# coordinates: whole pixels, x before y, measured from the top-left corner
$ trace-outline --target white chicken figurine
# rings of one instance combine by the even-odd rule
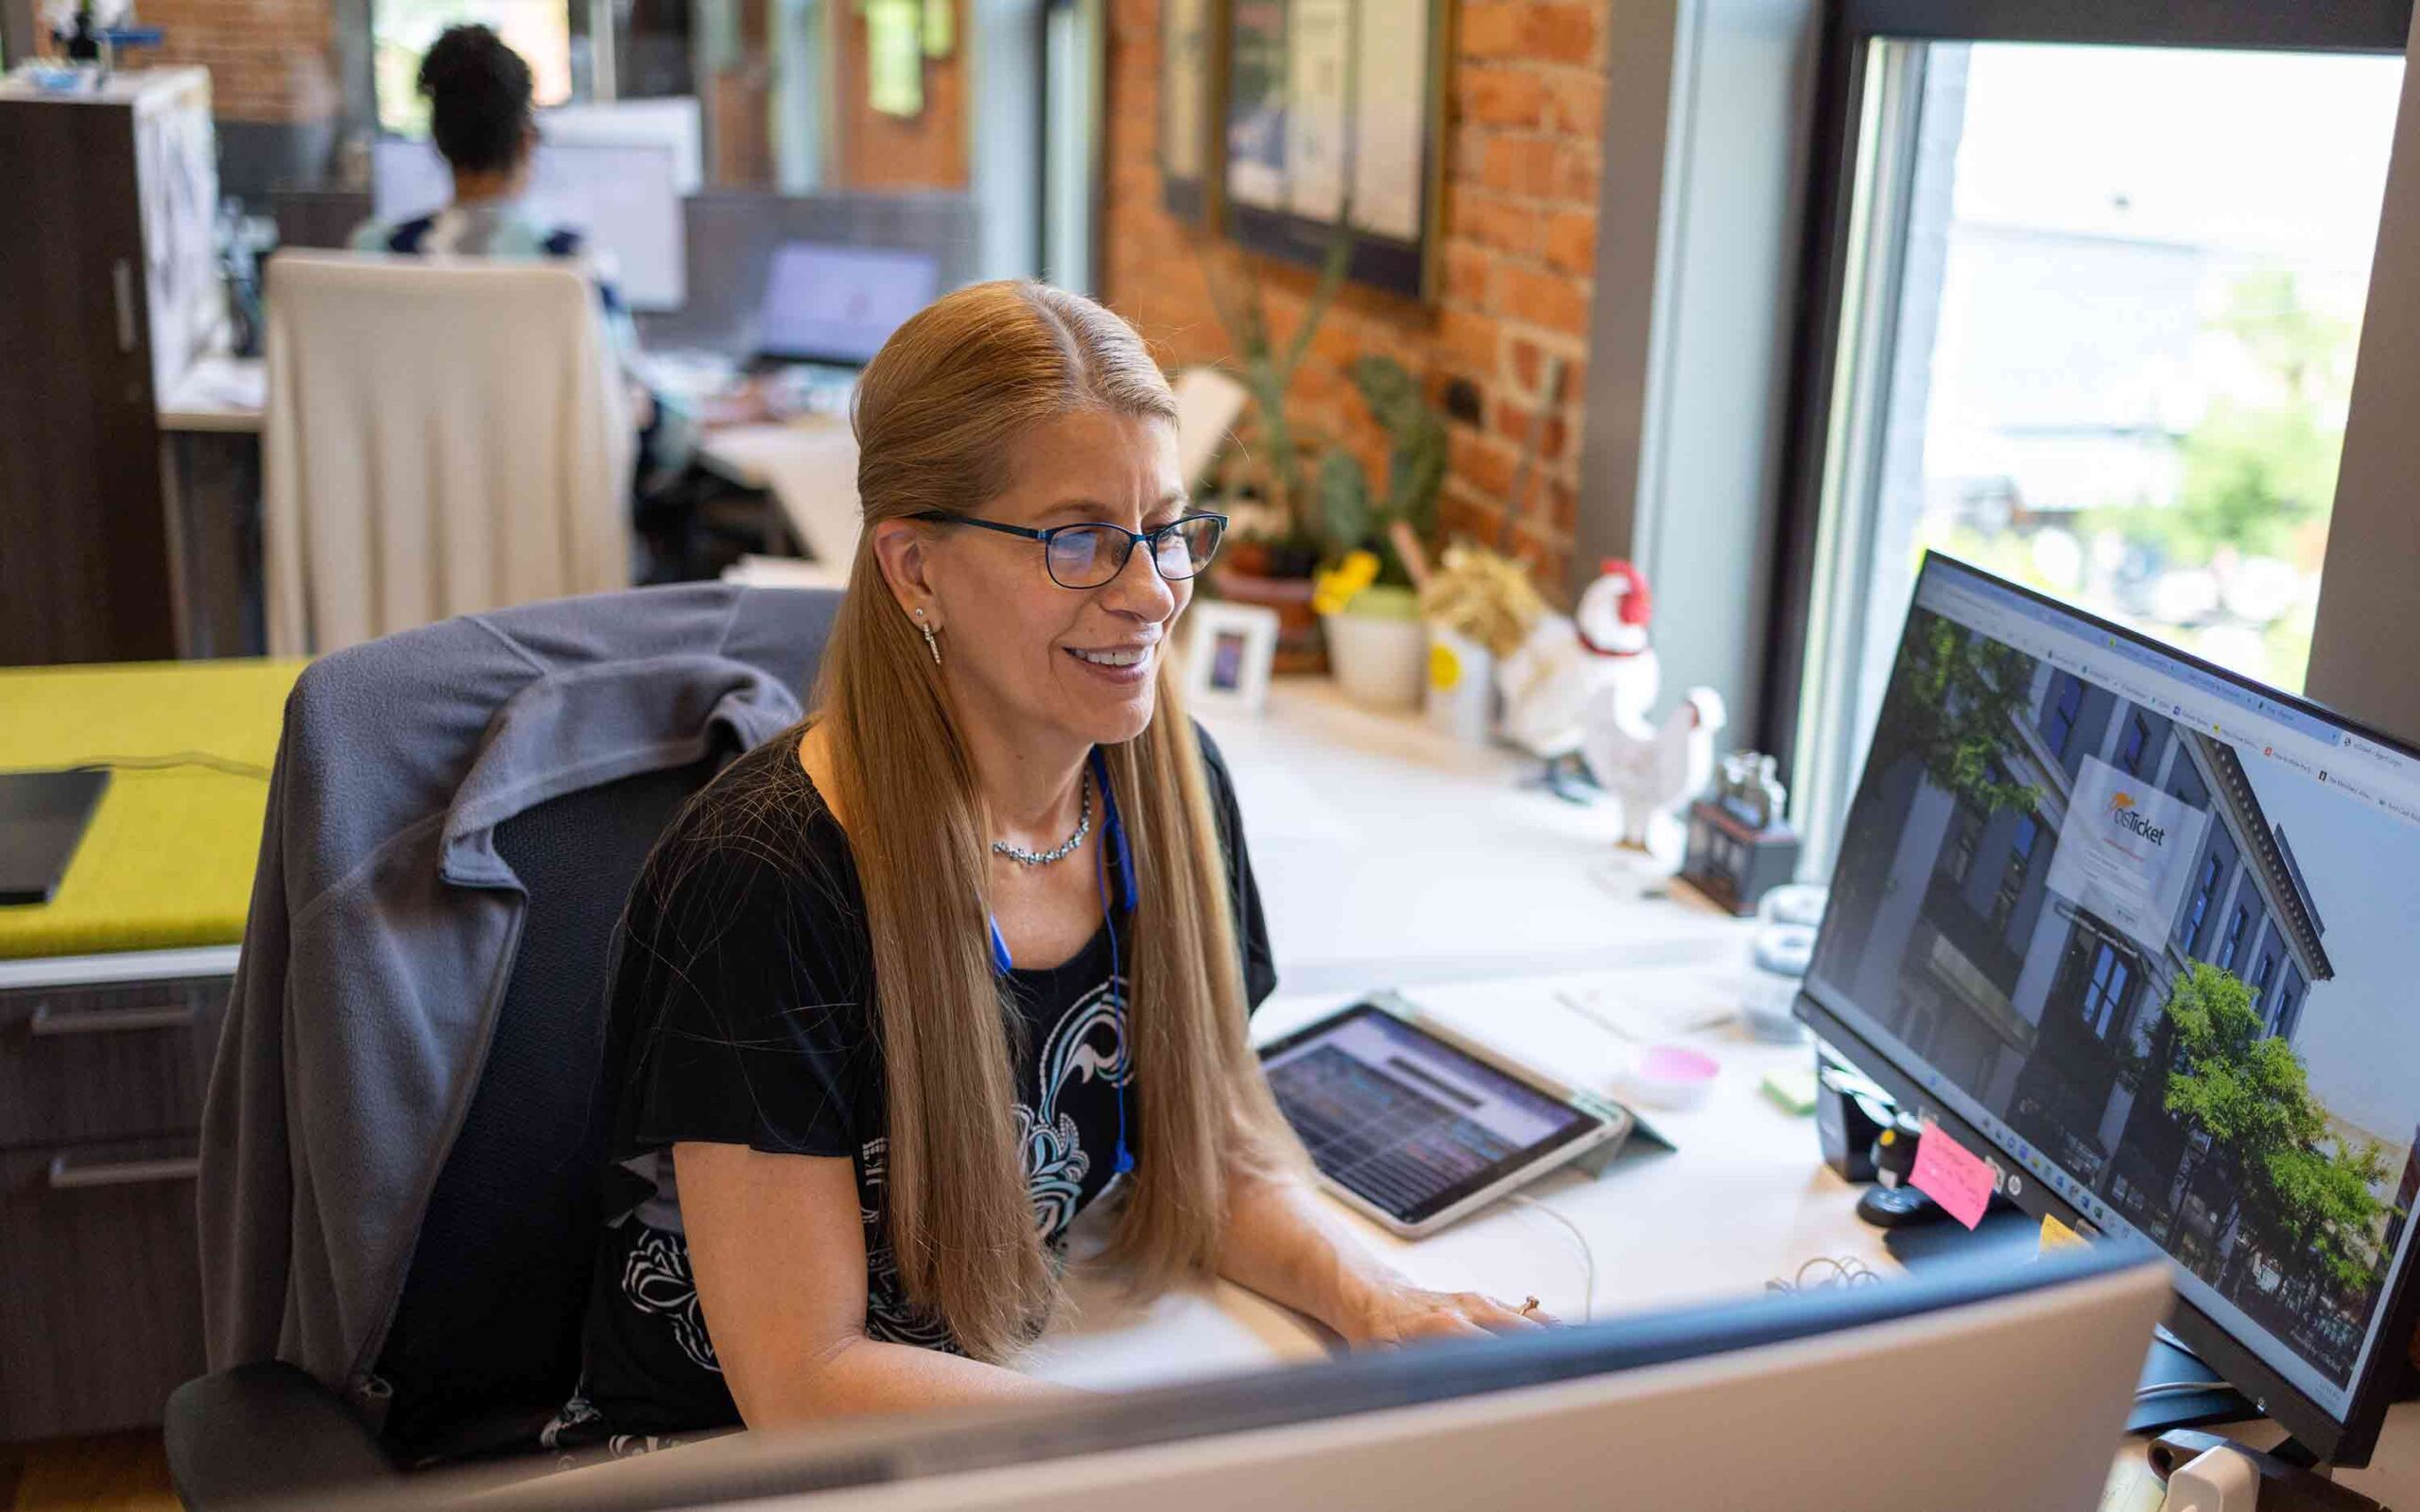
[[[1573,802],[1588,801],[1567,784],[1566,769],[1582,748],[1583,732],[1600,695],[1608,697],[1626,718],[1643,725],[1660,692],[1660,669],[1647,631],[1653,602],[1644,576],[1627,560],[1607,559],[1599,577],[1582,593],[1573,615],[1543,614],[1521,645],[1500,665],[1496,680],[1505,701],[1500,730],[1506,739],[1546,761],[1547,788]]]
[[[1573,616],[1545,615],[1498,673],[1505,701],[1503,734],[1546,761],[1547,788],[1573,801],[1586,801],[1567,786],[1565,768],[1575,755],[1587,777],[1621,801],[1623,849],[1644,852],[1652,816],[1703,791],[1712,779],[1717,737],[1727,718],[1722,699],[1710,689],[1694,688],[1659,726],[1650,720],[1660,691],[1660,667],[1649,632],[1653,602],[1646,579],[1631,562],[1608,558],[1599,578],[1581,595]]]
[[[1651,727],[1625,707],[1612,689],[1599,694],[1590,712],[1580,753],[1591,776],[1620,800],[1622,831],[1618,845],[1625,850],[1647,852],[1649,827],[1655,814],[1672,809],[1706,788],[1714,772],[1716,737],[1728,720],[1723,701],[1712,689],[1692,688],[1658,726]]]

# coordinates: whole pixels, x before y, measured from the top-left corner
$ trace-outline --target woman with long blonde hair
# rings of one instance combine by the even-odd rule
[[[1237,810],[1218,753],[1180,707],[1169,638],[1225,522],[1187,510],[1168,385],[1133,330],[1093,301],[1036,284],[990,283],[952,293],[902,325],[861,376],[855,416],[865,525],[808,721],[727,767],[660,839],[630,903],[614,976],[609,1075],[626,1194],[614,1210],[586,1328],[583,1388],[548,1435],[557,1445],[987,1400],[1052,1389],[1007,1366],[1051,1316],[1068,1223],[1104,1194],[1118,1202],[1115,1250],[1141,1290],[1220,1275],[1318,1319],[1356,1344],[1535,1325],[1488,1297],[1414,1289],[1325,1227],[1247,1040],[1246,1015],[1275,985]]]

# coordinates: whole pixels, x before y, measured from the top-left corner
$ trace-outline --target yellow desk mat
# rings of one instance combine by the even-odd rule
[[[0,906],[0,959],[235,943],[243,933],[268,794],[268,781],[190,765],[150,769],[116,769],[79,847],[49,904]],[[231,661],[0,669],[0,770],[60,768],[118,758],[144,760],[198,752],[267,770],[274,761],[285,702],[303,661]]]

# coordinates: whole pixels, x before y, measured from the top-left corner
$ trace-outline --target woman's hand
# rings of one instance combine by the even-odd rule
[[[1397,1282],[1372,1289],[1340,1330],[1353,1346],[1392,1347],[1426,1338],[1472,1337],[1512,1332],[1543,1327],[1556,1321],[1536,1308],[1533,1299],[1511,1305],[1478,1293],[1430,1291]]]

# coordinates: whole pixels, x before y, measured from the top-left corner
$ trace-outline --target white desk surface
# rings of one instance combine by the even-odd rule
[[[697,453],[701,463],[736,483],[772,492],[791,531],[818,561],[845,568],[855,555],[861,522],[856,484],[858,448],[847,419],[838,417],[804,416],[787,422],[729,426],[708,430],[700,437]]]
[[[1373,714],[1348,705],[1328,683],[1279,681],[1265,715],[1204,714],[1232,768],[1278,959],[1281,991],[1254,1017],[1255,1037],[1277,1036],[1372,988],[1391,985],[1452,1026],[1576,1083],[1599,1083],[1617,1070],[1623,1042],[1557,1002],[1556,989],[1615,983],[1650,1004],[1732,990],[1746,928],[1699,904],[1620,897],[1595,882],[1616,833],[1612,807],[1582,811],[1514,783],[1527,766],[1501,751],[1453,747],[1409,717]],[[1857,1191],[1821,1164],[1812,1118],[1786,1113],[1758,1088],[1767,1070],[1806,1065],[1806,1048],[1766,1045],[1730,1024],[1682,1038],[1723,1061],[1713,1097],[1694,1112],[1641,1111],[1680,1146],[1669,1153],[1634,1144],[1600,1176],[1555,1172],[1529,1191],[1586,1232],[1597,1262],[1596,1315],[1758,1294],[1817,1257],[1854,1257],[1886,1275],[1896,1270],[1875,1231],[1854,1216]],[[1320,1357],[1327,1345],[1308,1322],[1224,1282],[1135,1305],[1098,1268],[1079,1264],[1070,1277],[1075,1311],[1032,1349],[1025,1366],[1043,1377],[1102,1389],[1162,1383]],[[1420,1285],[1485,1291],[1517,1303],[1529,1293],[1566,1320],[1584,1315],[1583,1261],[1570,1233],[1541,1212],[1501,1203],[1425,1241],[1403,1242],[1337,1206],[1339,1223]],[[2394,1408],[2371,1469],[2342,1474],[2342,1483],[2395,1505],[2420,1504],[2420,1403]],[[2238,1430],[2249,1441],[2270,1442],[2275,1431],[2264,1423]]]
[[[158,425],[163,431],[258,433],[262,428],[266,378],[263,361],[215,353],[199,357],[174,387],[158,400]]]

